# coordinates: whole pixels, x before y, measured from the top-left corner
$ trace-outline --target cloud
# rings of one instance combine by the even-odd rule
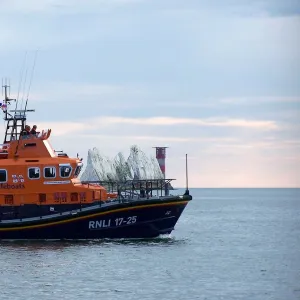
[[[214,119],[201,119],[185,118],[163,117],[141,118],[133,118],[111,117],[105,117],[99,121],[101,122],[113,124],[126,124],[143,125],[162,126],[185,125],[201,126],[222,127],[237,127],[246,128],[261,129],[270,130],[279,129],[276,123],[272,121],[258,121],[238,119],[222,119],[218,118]]]
[[[213,108],[217,108],[221,106],[223,108],[227,105],[258,105],[262,104],[283,103],[289,104],[292,103],[300,103],[300,96],[265,96],[239,97],[241,96],[236,97],[231,97],[222,98],[214,97],[202,97],[198,99],[193,101],[189,100],[185,101],[163,101],[158,103],[156,105],[165,107],[167,106],[187,108],[209,108],[209,107]]]
[[[107,132],[104,128],[94,127],[100,119],[93,119],[83,123],[76,122],[38,123],[39,128],[52,128],[52,136],[50,140],[55,149],[64,151],[74,157],[78,151],[86,164],[87,149],[98,147],[105,155],[114,156],[120,151],[127,153],[131,144],[138,144],[146,153],[154,155],[152,147],[157,145],[170,146],[167,155],[167,173],[169,177],[177,178],[176,186],[184,185],[184,162],[180,163],[177,159],[183,158],[186,152],[192,161],[189,165],[190,187],[255,187],[297,186],[297,181],[300,164],[298,152],[300,144],[300,140],[296,139],[270,138],[266,137],[262,138],[255,136],[250,137],[242,134],[234,137],[222,136],[217,137],[181,136],[172,129],[173,135],[160,135],[158,131],[154,131],[152,135],[143,135],[143,127],[137,125],[137,130],[133,132],[128,131],[126,125],[118,126],[111,132]]]
[[[0,48],[0,53],[13,52],[39,49],[43,52],[54,48],[61,48],[62,45],[69,46],[79,45],[84,42],[89,43],[97,41],[101,38],[104,39],[110,39],[114,37],[121,37],[130,36],[134,28],[132,28],[132,22],[122,15],[122,9],[126,9],[127,6],[136,5],[144,0],[92,0],[87,2],[81,0],[67,1],[55,0],[29,0],[25,2],[21,0],[1,0],[0,5],[0,34],[2,37],[2,42],[6,45],[5,49]],[[9,21],[14,18],[14,22]],[[116,16],[112,16],[115,12]],[[6,26],[9,22],[9,27]],[[8,36],[7,32],[11,33]]]
[[[199,11],[205,8],[209,10],[221,11],[228,14],[248,16],[259,15],[278,16],[299,14],[300,10],[299,4],[297,0],[287,0],[283,2],[279,0],[254,0],[250,3],[246,0],[229,0],[222,2],[215,0],[206,0],[199,2],[191,0],[184,1],[178,0],[168,0],[163,2],[155,0],[154,1],[140,0],[89,0],[88,2],[83,0],[45,0],[41,1],[35,0],[27,0],[26,3],[21,0],[1,0],[1,6],[2,10],[11,11],[30,12],[37,13],[61,10],[65,12],[83,12],[97,9],[98,11],[128,5],[137,4],[143,2],[148,2],[148,8],[155,6],[167,9],[170,11]]]
[[[96,140],[106,139],[111,140],[127,140],[140,142],[143,141],[149,142],[149,141],[153,142],[172,143],[223,143],[229,143],[237,140],[233,138],[221,138],[223,137],[215,138],[204,138],[192,137],[172,136],[168,136],[160,135],[162,136],[154,135],[136,135],[132,134],[124,135],[125,134],[120,135],[117,133],[112,135],[110,134],[102,134],[88,133],[84,134],[80,133],[79,132],[78,137],[84,137]]]
[[[220,100],[221,103],[229,104],[242,105],[255,105],[265,103],[300,103],[300,97],[298,96],[291,97],[291,96],[284,97],[280,96],[271,96],[267,97],[266,96],[262,97],[239,97],[225,98]]]
[[[246,153],[260,153],[261,157],[265,157],[267,159],[273,159],[274,154],[278,156],[279,152],[282,158],[287,157],[291,157],[291,154],[296,154],[299,150],[300,144],[300,140],[290,141],[279,140],[271,142],[263,139],[259,140],[247,141],[247,139],[240,138],[240,139],[230,143],[220,140],[213,143],[208,144],[208,147],[206,147],[205,152],[211,154],[216,154],[223,153],[230,154],[243,155]],[[266,155],[265,150],[272,152],[268,155]]]
[[[52,142],[55,149],[62,149],[72,156],[79,152],[85,163],[88,149],[98,147],[106,155],[113,157],[121,150],[127,156],[130,145],[137,144],[148,154],[154,155],[153,146],[169,146],[167,154],[167,177],[177,178],[176,186],[184,185],[184,163],[180,163],[181,159],[187,152],[192,161],[189,166],[190,176],[190,185],[194,187],[256,187],[297,186],[297,181],[300,164],[298,150],[299,140],[268,139],[266,138],[252,137],[251,141],[245,136],[209,138],[197,137],[186,137],[178,135],[170,136],[162,136],[156,132],[151,135],[142,135],[143,130],[140,126],[137,132],[129,132],[122,126],[123,131],[117,128],[112,134],[100,129],[97,133],[88,131],[74,131],[67,136],[63,135],[58,136],[53,132]]]
[[[147,91],[143,85],[123,84],[85,83],[78,84],[70,82],[47,82],[46,86],[42,84],[35,89],[34,93],[30,95],[30,100],[41,102],[47,101],[56,102],[73,102],[71,103],[79,102],[84,103],[87,101],[91,100],[95,102],[98,99],[103,99],[102,104],[104,105],[107,103],[115,106],[117,102],[109,103],[112,98],[116,100],[120,105],[125,99],[129,98],[135,100],[145,96],[148,91]],[[128,107],[128,103],[125,103]]]
[[[27,0],[26,3],[21,0],[2,0],[1,6],[1,10],[4,12],[34,13],[51,13],[55,12],[72,13],[77,13],[87,11],[94,11],[96,8],[98,11],[105,11],[109,9],[130,4],[134,4],[142,2],[144,0],[90,0],[87,2],[83,0],[45,0],[41,1],[37,0]]]
[[[104,116],[97,118],[91,119],[84,122],[57,122],[39,123],[40,125],[54,128],[54,131],[61,135],[76,131],[96,130],[99,128],[106,128],[113,125],[117,125],[156,126],[180,126],[185,125],[211,127],[232,127],[265,130],[274,130],[278,129],[278,125],[273,121],[259,121],[253,120],[231,119],[201,119],[185,118],[163,117],[137,118],[116,117]]]
[[[46,123],[40,122],[35,124],[38,126],[38,131],[44,130],[51,129],[51,135],[62,136],[67,136],[70,134],[81,131],[91,128],[92,127],[87,124],[85,125],[80,123],[74,122],[54,122]]]

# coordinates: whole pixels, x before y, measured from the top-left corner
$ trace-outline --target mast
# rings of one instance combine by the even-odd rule
[[[4,99],[2,104],[1,102],[1,107],[4,114],[4,120],[7,121],[11,116],[8,112],[8,104],[9,106],[11,101],[16,101],[16,99],[10,99],[8,95],[9,94],[10,86],[9,86],[6,78],[4,81],[2,79],[2,94],[4,91]]]
[[[185,195],[189,195],[188,180],[188,162],[187,153],[186,155],[186,190],[184,194]]]
[[[26,122],[26,112],[31,112],[35,110],[26,110],[28,109],[20,110],[8,110],[8,106],[12,104],[10,103],[17,100],[9,97],[10,85],[8,85],[8,83],[6,79],[5,79],[4,83],[2,80],[2,90],[4,93],[4,99],[2,104],[1,102],[1,108],[4,114],[3,118],[6,122],[6,129],[5,134],[4,143],[8,143],[14,140],[15,140],[19,139],[21,131],[25,128]],[[10,114],[13,113],[15,114]]]

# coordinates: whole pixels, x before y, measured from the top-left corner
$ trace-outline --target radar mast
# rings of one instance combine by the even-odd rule
[[[1,102],[1,108],[4,114],[4,119],[6,122],[6,128],[4,140],[4,144],[9,143],[14,140],[18,140],[20,136],[20,133],[24,130],[26,123],[26,113],[29,112],[33,112],[34,110],[23,109],[17,110],[15,107],[15,110],[9,110],[8,108],[11,104],[12,101],[16,102],[16,99],[10,98],[9,93],[10,95],[10,86],[7,81],[7,78],[2,84],[2,92],[4,95],[4,99],[2,104]]]

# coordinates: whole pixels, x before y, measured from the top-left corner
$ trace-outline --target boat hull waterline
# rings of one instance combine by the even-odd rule
[[[0,240],[34,240],[39,239],[43,240],[52,239],[102,239],[107,238],[111,239],[118,238],[152,238],[157,237],[163,234],[169,234],[173,231],[176,224],[187,204],[192,198],[191,196],[181,196],[173,199],[163,200],[149,200],[137,203],[117,203],[108,207],[103,207],[99,206],[87,211],[79,211],[54,217],[31,218],[29,221],[25,219],[8,222],[0,222]]]

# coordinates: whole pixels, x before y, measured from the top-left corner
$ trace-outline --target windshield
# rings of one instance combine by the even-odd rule
[[[82,163],[78,163],[74,173],[74,177],[77,178],[79,175],[83,166],[83,164]]]

